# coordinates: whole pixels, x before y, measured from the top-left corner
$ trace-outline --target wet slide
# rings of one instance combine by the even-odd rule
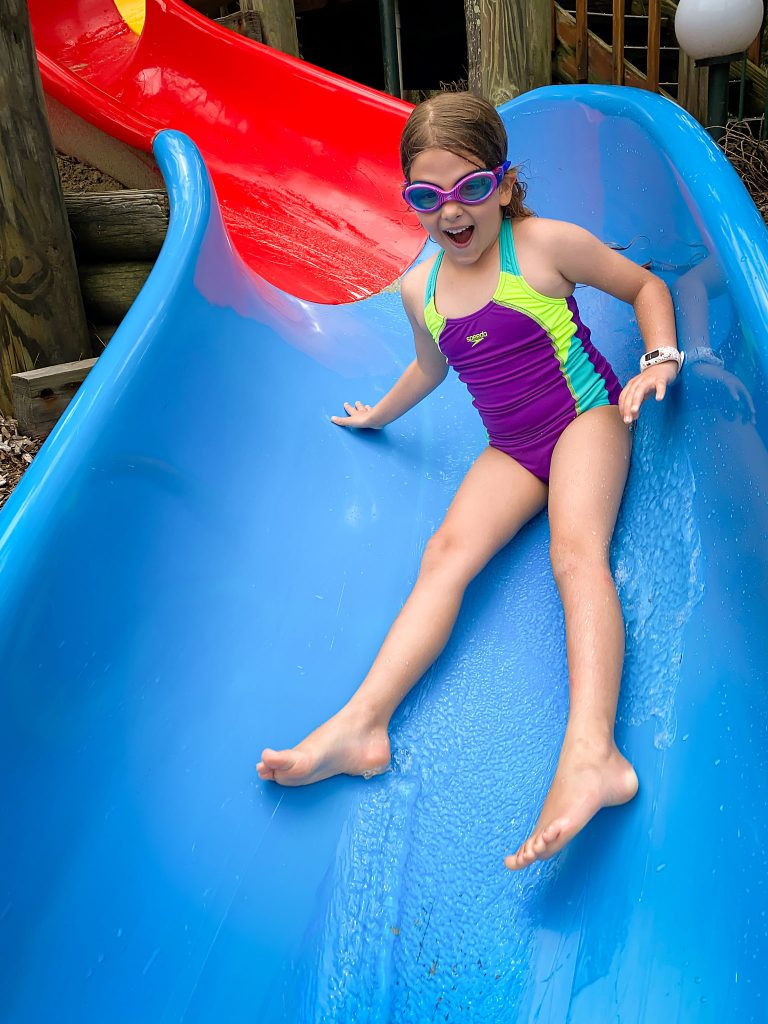
[[[244,261],[262,277],[300,297],[323,302],[351,301],[377,291],[409,266],[422,245],[420,234],[399,198],[398,139],[409,107],[400,101],[325,72],[225,29],[177,0],[27,0],[45,92],[90,123],[124,143],[147,152],[158,130],[170,127],[183,131],[197,144],[213,180],[228,232]]]
[[[392,290],[337,305],[313,302],[262,279],[231,246],[205,164],[187,135],[162,131],[154,149],[171,194],[172,220],[162,255],[132,310],[0,517],[3,819],[0,1019],[15,1024],[38,1022],[216,1022],[421,1024],[427,1021],[716,1024],[765,1021],[768,696],[766,633],[768,237],[739,180],[700,128],[668,102],[636,91],[582,87],[539,90],[504,107],[513,160],[524,162],[531,204],[543,214],[576,220],[662,274],[674,292],[682,346],[698,352],[668,401],[644,409],[612,556],[627,623],[627,655],[617,735],[642,781],[633,804],[601,813],[559,857],[516,876],[503,869],[502,855],[528,833],[546,791],[565,723],[567,688],[561,614],[548,565],[546,517],[534,521],[470,588],[453,640],[393,722],[393,771],[369,782],[344,777],[294,791],[258,782],[252,767],[262,746],[293,743],[350,695],[415,577],[421,549],[485,438],[464,390],[453,378],[402,420],[371,436],[347,433],[328,424],[344,399],[376,399],[412,357],[407,324]],[[584,316],[624,380],[633,372],[640,348],[631,308],[580,288]]]

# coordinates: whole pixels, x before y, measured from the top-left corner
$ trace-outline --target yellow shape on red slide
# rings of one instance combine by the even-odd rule
[[[143,28],[145,17],[145,0],[114,0],[115,5],[123,19],[134,33],[140,34]]]

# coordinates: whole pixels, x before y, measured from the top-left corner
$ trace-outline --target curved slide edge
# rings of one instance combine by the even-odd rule
[[[16,839],[3,847],[1,944],[15,982],[0,993],[0,1016],[9,1021],[77,1019],[240,1019],[291,982],[291,955],[314,926],[325,878],[355,793],[339,783],[289,798],[259,784],[253,767],[260,743],[285,727],[285,711],[299,707],[304,726],[328,713],[335,692],[318,681],[360,673],[362,647],[346,665],[333,651],[343,597],[358,602],[377,570],[378,547],[371,547],[351,571],[346,560],[358,538],[359,502],[371,498],[364,467],[382,449],[392,471],[392,493],[376,499],[385,545],[396,535],[415,547],[419,526],[397,496],[418,487],[420,466],[405,466],[388,441],[352,447],[326,420],[346,387],[363,377],[381,389],[402,359],[403,331],[397,294],[346,307],[307,303],[258,280],[231,247],[201,156],[189,138],[163,131],[154,146],[171,195],[171,222],[163,248],[141,295],[0,515],[3,604],[0,768]],[[394,566],[377,590],[392,615],[402,578]],[[307,509],[330,488],[336,496],[307,517]],[[277,680],[271,710],[252,698],[271,689]],[[64,922],[72,924],[79,938],[61,947]],[[302,583],[288,565],[296,559],[303,565]]]
[[[3,509],[0,548],[4,560],[0,564],[2,573],[13,573],[13,552],[28,543],[34,548],[36,538],[18,541],[25,534],[28,522],[44,528],[55,507],[44,504],[60,485],[48,483],[52,475],[67,474],[72,470],[66,463],[71,456],[77,461],[105,428],[125,386],[128,367],[142,358],[142,351],[164,327],[178,293],[192,286],[194,270],[211,213],[211,195],[205,168],[201,161],[189,159],[189,144],[176,133],[168,132],[158,137],[156,151],[164,169],[164,177],[169,189],[170,211],[169,227],[159,256],[143,288],[116,332],[117,343],[108,347],[99,359],[45,443],[41,459],[35,461],[16,487]],[[33,502],[36,511],[33,517],[26,516]],[[74,445],[79,449],[75,456],[69,454]]]

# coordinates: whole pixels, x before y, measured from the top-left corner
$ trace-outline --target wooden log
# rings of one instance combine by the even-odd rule
[[[523,92],[551,82],[551,11],[550,0],[465,0],[465,15],[468,45],[468,74],[470,90],[484,96],[496,106]]]
[[[299,57],[299,51],[295,12],[293,5],[293,0],[239,0],[240,12],[253,11],[259,15],[265,43],[295,57]]]
[[[258,42],[264,42],[264,35],[260,15],[253,11],[241,11],[228,14],[216,19],[219,24],[239,34]]]
[[[154,261],[157,257],[167,232],[169,217],[169,200],[164,190],[126,191],[81,194],[65,193],[64,200],[78,263],[88,263],[112,261]]]
[[[34,437],[45,437],[57,422],[95,362],[96,358],[92,358],[14,374],[12,378],[13,411],[21,433]]]
[[[12,375],[17,371],[78,358],[90,352],[90,341],[79,290],[75,262],[44,102],[25,0],[0,0],[0,101],[4,110],[0,122],[0,325],[0,410],[12,414]]]
[[[111,324],[118,323],[122,320],[143,286],[152,268],[152,262],[122,262],[96,265],[85,265],[80,267],[80,283],[88,319],[93,323]]]

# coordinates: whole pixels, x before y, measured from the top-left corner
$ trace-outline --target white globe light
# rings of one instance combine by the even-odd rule
[[[756,37],[761,27],[763,15],[763,0],[680,0],[675,16],[675,32],[680,46],[692,58],[696,60],[730,55],[745,51]]]

